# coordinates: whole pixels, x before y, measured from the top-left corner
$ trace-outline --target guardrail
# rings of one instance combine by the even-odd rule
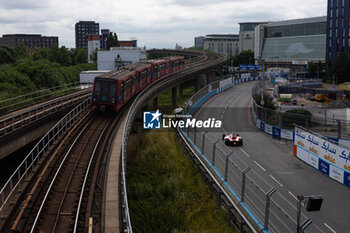
[[[78,97],[82,97],[90,91],[83,92],[69,96],[66,98],[56,99],[44,104],[40,105],[19,113],[6,118],[0,120],[0,135],[7,133],[19,127],[21,127],[25,124],[40,119],[65,106],[72,104],[74,100]]]
[[[125,232],[132,233],[132,227],[129,212],[126,184],[125,172],[126,160],[126,154],[129,134],[131,129],[132,124],[135,118],[137,113],[141,108],[149,96],[145,97],[147,92],[149,92],[151,89],[160,84],[163,83],[171,78],[176,84],[176,78],[171,76],[159,79],[152,83],[139,93],[132,104],[128,113],[126,121],[124,127],[122,142],[121,161],[122,165],[121,169],[122,169],[121,173],[122,177],[121,176],[121,181],[123,185],[122,192],[121,190],[123,201],[122,199],[123,216],[124,214],[123,221],[125,224],[125,229],[122,230]],[[217,63],[215,61],[208,63],[208,66],[213,66]],[[175,76],[178,75],[182,77],[183,73],[179,74],[174,74]],[[164,88],[164,86],[157,88],[160,89]]]
[[[1,200],[1,204],[0,208],[1,216],[5,217],[5,213],[4,209],[7,202],[9,201],[12,203],[15,196],[17,192],[21,192],[21,185],[28,181],[29,174],[34,168],[42,158],[45,153],[58,137],[62,135],[63,132],[75,122],[83,116],[83,115],[88,109],[90,102],[90,97],[72,110],[63,118],[49,131],[45,134],[42,138],[28,154],[14,172],[2,188],[0,192]]]
[[[183,130],[182,133],[191,144],[194,149],[211,170],[230,193],[240,208],[244,210],[247,218],[251,219],[253,224],[259,228],[259,231],[266,232],[294,232],[297,226],[297,206],[294,199],[283,194],[283,191],[271,185],[269,181],[262,178],[258,171],[253,169],[243,160],[232,152],[221,140],[222,134],[215,132],[200,131],[195,128],[193,129]],[[192,108],[196,109],[198,107],[213,95],[212,93],[219,93],[241,82],[250,81],[248,78],[240,81],[231,81],[227,80],[221,81],[221,84],[225,83],[225,86],[221,86],[217,89],[213,91],[212,87],[217,85],[216,83],[210,84],[195,94],[187,104],[185,108],[188,114],[193,113]],[[308,232],[322,232],[315,224],[308,227]],[[304,223],[310,222],[303,210],[301,218]]]
[[[23,95],[18,96],[0,101],[0,114],[3,114],[9,111],[15,110],[21,107],[29,105],[41,100],[47,100],[48,98],[60,96],[60,95],[68,93],[75,89],[79,90],[82,89],[89,88],[93,85],[90,83],[86,83],[74,82],[76,83],[72,83],[46,89],[41,90]]]

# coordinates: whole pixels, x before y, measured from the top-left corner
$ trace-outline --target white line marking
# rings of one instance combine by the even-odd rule
[[[294,199],[299,200],[297,198],[292,192],[288,191],[288,192]]]
[[[324,223],[325,226],[334,233],[336,233],[336,231],[331,228],[328,224]]]
[[[298,201],[297,197],[292,193],[289,191],[288,192],[292,197]],[[302,201],[302,204],[301,202],[302,206],[306,206],[305,205]]]
[[[258,162],[254,161],[265,173],[266,169],[259,164]]]
[[[269,176],[277,183],[282,187],[284,186],[275,178],[270,174]]]
[[[240,149],[249,159],[250,155],[241,148]]]

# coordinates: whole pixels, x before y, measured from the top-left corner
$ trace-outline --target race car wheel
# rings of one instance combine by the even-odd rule
[[[241,139],[240,142],[240,146],[243,146],[243,139]]]
[[[230,141],[227,139],[225,139],[225,145],[230,146]]]

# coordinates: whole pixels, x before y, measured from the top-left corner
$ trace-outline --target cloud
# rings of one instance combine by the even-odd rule
[[[19,33],[37,33],[55,36],[59,36],[60,44],[74,48],[75,42],[74,24],[80,20],[92,20],[100,23],[100,28],[107,28],[117,33],[120,39],[128,39],[133,36],[137,37],[139,46],[173,48],[176,43],[187,47],[193,45],[195,36],[217,33],[238,33],[240,22],[285,20],[290,19],[326,15],[326,1],[312,0],[305,1],[299,0],[292,1],[282,0],[219,0],[215,1],[211,0],[133,0],[123,1],[107,0],[103,1],[85,0],[78,1],[70,0],[55,0],[37,1],[31,0],[21,0],[11,1],[0,0],[0,34]]]

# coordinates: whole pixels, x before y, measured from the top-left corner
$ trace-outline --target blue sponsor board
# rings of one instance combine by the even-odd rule
[[[239,65],[238,70],[263,70],[263,66],[261,65]]]
[[[281,129],[277,127],[273,126],[272,129],[272,133],[273,137],[281,138]]]
[[[318,170],[320,171],[328,176],[329,176],[329,164],[321,159],[319,159],[319,163]]]
[[[350,187],[350,173],[348,172],[344,172],[344,185],[345,185],[349,187]]]
[[[265,131],[265,123],[264,122],[260,122],[260,129],[261,131]]]

